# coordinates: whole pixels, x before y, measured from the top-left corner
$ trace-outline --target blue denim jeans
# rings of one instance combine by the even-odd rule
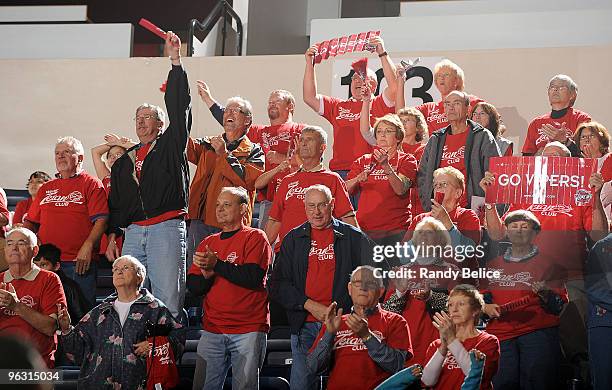
[[[267,200],[262,200],[260,203],[259,207],[258,222],[258,228],[262,230],[264,230],[268,220],[270,209],[271,211],[272,202]]]
[[[212,226],[204,224],[201,220],[193,219],[189,221],[187,233],[187,253],[186,266],[188,271],[193,261],[193,256],[197,248],[203,239],[210,235],[217,233],[221,231],[219,228]]]
[[[290,378],[290,388],[293,390],[305,390],[314,389],[316,384],[316,375],[309,375],[306,364],[306,358],[308,353],[321,329],[322,324],[318,322],[305,322],[301,329],[299,334],[291,334],[292,364]]]
[[[91,308],[96,306],[96,294],[97,272],[97,261],[93,260],[92,259],[89,270],[83,275],[76,274],[76,262],[72,261],[61,261],[61,268],[66,275],[79,284],[84,296],[88,301],[90,309]]]
[[[359,197],[360,199],[360,192],[358,188],[353,194],[354,195],[349,195],[349,198],[354,210],[356,211],[358,207]],[[348,177],[349,170],[338,170],[333,172],[337,173],[345,182],[347,179],[347,175]]]
[[[142,226],[131,224],[126,228],[122,254],[136,257],[146,267],[147,273],[145,285],[150,287],[152,294],[163,302],[177,320],[181,320],[182,314],[186,280],[186,232],[185,221],[178,219],[173,219],[149,226]]]
[[[558,389],[559,375],[559,368],[561,353],[558,331],[558,326],[549,328],[540,329],[518,337],[500,342],[500,356],[498,373],[493,377],[493,385],[495,389],[548,390]]]
[[[601,326],[589,328],[588,332],[589,338],[589,355],[591,368],[591,372],[593,379],[593,386],[594,390],[607,390],[612,389],[612,357],[610,353],[612,350],[612,327]]]
[[[260,371],[263,366],[266,354],[267,335],[263,332],[253,332],[242,334],[220,334],[203,331],[197,347],[197,353],[196,372],[194,380],[194,389],[199,388],[206,390],[222,390],[230,365],[232,368],[232,390],[258,389]]]

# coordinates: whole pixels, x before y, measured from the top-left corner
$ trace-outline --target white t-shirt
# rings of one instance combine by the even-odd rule
[[[137,298],[132,301],[128,302],[120,302],[117,298],[114,302],[113,305],[119,316],[121,326],[123,326],[126,320],[130,310],[130,308],[133,303],[140,298],[140,294]]]

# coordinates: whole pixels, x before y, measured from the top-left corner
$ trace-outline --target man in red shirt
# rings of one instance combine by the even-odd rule
[[[252,142],[260,144],[265,154],[265,172],[269,172],[294,154],[297,146],[296,141],[306,124],[293,122],[293,116],[295,108],[295,99],[289,91],[279,89],[270,92],[267,109],[270,125],[251,124],[246,135]],[[198,80],[198,90],[202,99],[218,122],[223,126],[223,116],[225,109],[211,95],[209,87],[204,81]],[[258,227],[263,230],[266,225],[271,205],[276,190],[270,186],[257,193],[260,204]]]
[[[424,115],[429,133],[429,135],[436,131],[447,127],[449,123],[445,110],[444,101],[451,91],[464,91],[465,83],[464,71],[458,65],[447,59],[445,59],[435,65],[434,70],[434,83],[441,95],[441,99],[438,103],[430,102],[414,107]],[[483,100],[473,95],[467,95],[469,99],[469,111],[471,112],[475,105]]]
[[[373,389],[387,378],[402,369],[406,361],[412,357],[412,350],[410,332],[405,319],[398,314],[384,310],[377,304],[384,292],[383,279],[375,277],[375,269],[370,266],[360,266],[352,272],[351,279],[347,286],[353,305],[351,313],[343,314],[343,308],[337,309],[338,303],[332,302],[326,310],[324,324],[307,358],[308,372],[313,375],[326,368],[330,369],[329,380],[326,389]]]
[[[265,287],[265,276],[271,261],[271,249],[263,232],[245,225],[244,220],[250,199],[246,189],[234,187],[225,187],[221,191],[216,202],[216,215],[223,232],[207,236],[198,247],[187,280],[188,289],[196,296],[204,295],[203,306],[205,314],[202,319],[203,333],[197,348],[198,357],[194,380],[203,382],[194,385],[195,388],[222,389],[230,364],[232,368],[232,387],[236,389],[246,389],[257,388],[259,372],[263,364],[266,348],[266,334],[269,328],[268,296]]]
[[[279,250],[284,237],[289,231],[305,222],[307,218],[303,204],[305,191],[310,185],[323,184],[330,189],[335,200],[334,216],[354,226],[358,226],[353,209],[350,203],[345,183],[338,174],[325,169],[322,163],[322,158],[327,142],[327,134],[318,126],[309,126],[303,129],[298,144],[298,154],[303,163],[298,171],[288,175],[282,180],[274,200],[265,231],[269,241],[272,245],[279,237],[279,242],[275,247],[275,251]]]
[[[303,82],[303,101],[332,124],[334,137],[333,154],[330,164],[330,170],[337,172],[345,180],[353,162],[364,154],[372,152],[372,147],[362,136],[360,130],[360,118],[362,106],[362,96],[364,92],[375,91],[378,84],[376,75],[371,69],[367,69],[366,79],[362,79],[362,75],[355,73],[352,78],[350,89],[351,97],[347,100],[317,94],[317,82],[313,60],[318,48],[314,44],[305,52],[306,64]],[[386,114],[395,112],[396,76],[395,67],[384,47],[384,41],[379,37],[370,38],[370,44],[376,45],[376,52],[380,58],[387,86],[372,102],[370,113],[371,125],[378,118]],[[363,88],[366,83],[370,88]]]
[[[54,353],[57,348],[57,339],[55,335],[58,306],[66,307],[66,301],[64,293],[59,277],[54,273],[41,269],[34,264],[33,260],[38,251],[36,234],[25,228],[17,228],[8,232],[5,254],[9,266],[8,270],[0,274],[0,333],[10,333],[20,338],[27,338],[35,345],[49,368],[53,368],[55,362]]]
[[[67,276],[76,281],[81,287],[90,307],[95,306],[97,263],[94,258],[100,243],[100,239],[106,228],[109,214],[106,193],[100,180],[90,175],[83,170],[84,149],[80,141],[73,137],[65,137],[58,140],[55,147],[55,161],[58,172],[57,178],[43,184],[40,188],[26,216],[24,227],[37,232],[42,244],[52,243],[61,249],[62,268]]]
[[[539,154],[547,143],[554,141],[558,141],[569,147],[573,156],[580,157],[580,151],[577,146],[573,143],[572,138],[575,131],[579,124],[583,122],[588,122],[592,119],[589,114],[573,108],[577,95],[578,88],[575,82],[567,75],[560,74],[555,76],[550,80],[548,88],[548,97],[551,108],[551,112],[534,118],[529,125],[527,135],[522,150],[523,155],[527,156]]]

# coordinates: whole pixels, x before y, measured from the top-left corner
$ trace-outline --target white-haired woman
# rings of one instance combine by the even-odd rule
[[[185,338],[182,325],[175,320],[165,305],[142,286],[146,276],[146,268],[133,256],[123,256],[116,259],[113,264],[113,282],[116,292],[110,296],[84,316],[75,328],[70,325],[70,317],[65,307],[60,308],[58,315],[58,322],[61,332],[61,339],[67,358],[82,366],[78,383],[79,388],[106,386],[113,388],[136,389],[146,389],[147,372],[146,358],[151,350],[147,338],[147,323],[155,324],[157,329],[161,327],[168,331],[168,338],[175,357],[181,353],[184,345]]]

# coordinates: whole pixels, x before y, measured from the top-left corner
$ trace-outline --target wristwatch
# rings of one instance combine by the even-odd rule
[[[491,210],[493,209],[493,205],[491,204],[485,203],[485,207],[487,210]]]

